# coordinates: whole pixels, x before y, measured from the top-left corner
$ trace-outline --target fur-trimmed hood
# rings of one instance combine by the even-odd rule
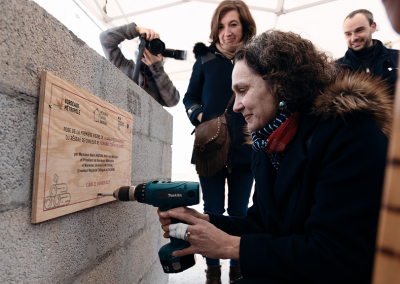
[[[312,106],[311,113],[325,119],[331,116],[336,117],[343,117],[349,114],[357,112],[364,112],[368,113],[385,135],[390,138],[391,134],[391,125],[393,113],[393,99],[389,92],[389,86],[378,77],[373,77],[372,75],[362,72],[352,73],[348,71],[343,71],[337,75],[330,85],[325,88],[324,92],[317,96]]]
[[[202,56],[208,53],[209,51],[209,47],[204,44],[205,43],[199,42],[197,43],[196,43],[193,49],[193,53],[194,53],[196,60],[198,56]]]

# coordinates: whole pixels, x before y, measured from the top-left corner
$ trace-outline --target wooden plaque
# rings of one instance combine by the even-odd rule
[[[110,192],[121,186],[131,185],[132,131],[133,115],[63,80],[48,72],[42,72],[38,117],[34,177],[31,223],[37,223],[111,201],[116,200],[112,197],[98,197],[97,192]]]

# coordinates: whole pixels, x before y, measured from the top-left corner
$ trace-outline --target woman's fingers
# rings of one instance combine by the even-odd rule
[[[172,255],[175,257],[178,257],[187,255],[194,254],[196,253],[195,249],[191,246],[182,250],[180,250],[174,251]]]
[[[178,208],[174,208],[167,211],[161,211],[160,207],[159,209],[158,207],[158,214],[160,218],[170,218],[169,213],[170,212],[174,212],[187,213],[191,210],[185,207],[176,207]]]
[[[170,217],[178,219],[183,221],[189,224],[194,225],[203,220],[197,218],[191,215],[186,213],[182,213],[169,210],[168,213]]]
[[[169,225],[169,232],[170,236],[176,238],[180,239],[185,240],[185,236],[189,225],[188,224],[180,223],[177,223]]]
[[[171,224],[171,220],[170,218],[166,219],[168,218],[159,218],[159,220],[162,226],[168,226]]]

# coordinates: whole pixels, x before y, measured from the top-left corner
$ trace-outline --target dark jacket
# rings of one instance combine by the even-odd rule
[[[382,131],[389,134],[392,109],[391,96],[383,91],[377,91],[380,83],[378,78],[369,80],[352,78],[347,75],[331,86],[314,102],[314,114],[302,114],[300,127],[294,141],[278,171],[274,169],[267,155],[264,151],[254,152],[252,168],[256,184],[253,200],[254,204],[248,211],[244,219],[210,214],[211,223],[231,235],[241,236],[240,249],[240,266],[243,277],[267,278],[266,283],[342,283],[369,283],[373,259],[376,230],[386,158],[388,139]],[[374,104],[380,102],[379,108]]]
[[[391,87],[391,93],[393,94],[397,76],[397,69],[396,71],[398,60],[398,50],[389,49],[384,46],[381,41],[377,40],[373,40],[376,47],[373,57],[370,64],[369,68],[372,74],[376,76],[382,76],[382,79],[386,80]],[[338,61],[344,69],[349,70],[353,72],[359,70],[366,71],[366,67],[363,62],[359,59],[351,49],[348,49],[344,57],[338,59]]]
[[[132,79],[135,66],[135,61],[126,59],[119,48],[120,43],[125,40],[130,40],[139,36],[135,22],[118,27],[112,28],[101,33],[99,37],[106,58],[119,69],[130,78]],[[163,62],[159,61],[149,66],[145,66],[150,70],[149,75],[139,71],[139,79],[138,84],[159,103],[163,106],[172,107],[178,104],[180,97],[179,93],[164,70]]]
[[[197,53],[195,48],[196,61],[194,65],[187,92],[183,100],[186,110],[195,105],[200,106],[190,115],[189,119],[194,126],[198,126],[199,122],[196,118],[199,113],[203,111],[202,122],[213,119],[223,114],[233,93],[232,88],[232,81],[231,77],[233,68],[233,64],[231,60],[222,55],[214,45],[207,48],[202,44],[204,48]],[[252,149],[248,145],[244,145],[245,141],[243,130],[247,125],[242,114],[233,113],[233,103],[229,110],[228,127],[232,145],[229,153],[227,162],[235,164],[251,164]],[[196,44],[197,47],[201,44]]]

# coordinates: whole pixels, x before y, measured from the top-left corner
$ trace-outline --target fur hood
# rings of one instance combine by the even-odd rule
[[[349,114],[357,112],[365,112],[369,114],[385,135],[389,138],[391,133],[393,110],[393,99],[389,92],[389,86],[378,77],[373,77],[372,75],[362,72],[352,73],[348,71],[343,71],[337,75],[329,86],[327,86],[323,93],[316,97],[311,110],[312,114],[319,116],[324,120],[331,116],[335,117],[343,117]]]
[[[194,53],[196,60],[198,56],[202,56],[206,54],[209,50],[207,46],[203,43],[201,42],[197,42],[199,43],[196,43],[193,49],[193,53]]]

